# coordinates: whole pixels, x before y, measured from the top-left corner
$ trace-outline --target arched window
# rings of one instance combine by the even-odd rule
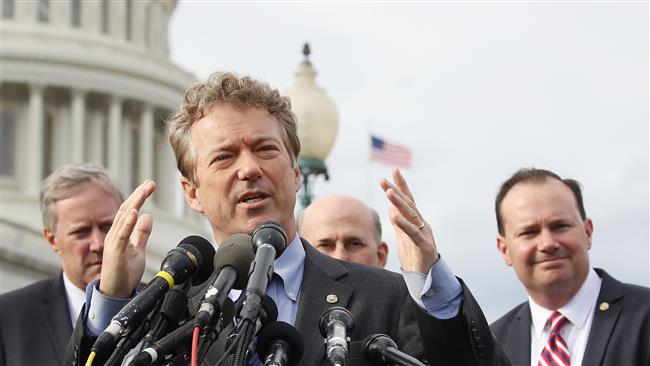
[[[125,5],[125,30],[126,40],[131,41],[133,37],[132,32],[133,27],[132,26],[132,14],[133,10],[132,1],[130,0],[126,0]]]
[[[44,23],[49,22],[49,0],[40,0],[38,1],[37,10],[37,18],[39,22],[43,22]]]
[[[101,0],[101,4],[100,11],[101,11],[100,18],[100,29],[102,33],[108,33],[109,31],[109,1],[107,0]]]
[[[16,115],[14,110],[4,109],[0,113],[0,173],[0,177],[11,177],[15,176],[15,156],[16,128]]]
[[[81,25],[81,0],[71,0],[71,26],[75,28],[79,28]]]
[[[2,3],[2,17],[6,19],[13,18],[14,14],[14,1],[12,0],[4,0]]]

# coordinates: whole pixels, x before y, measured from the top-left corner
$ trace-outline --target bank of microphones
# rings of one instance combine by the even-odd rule
[[[150,365],[247,365],[253,363],[269,366],[293,366],[300,363],[304,350],[304,337],[293,325],[278,320],[278,310],[274,301],[266,293],[274,272],[274,262],[284,251],[287,245],[287,237],[282,227],[270,221],[258,226],[253,235],[235,234],[220,243],[217,252],[207,240],[198,236],[189,236],[167,254],[162,262],[160,270],[111,321],[108,327],[96,338],[85,366],[110,365],[145,366]],[[331,307],[321,315],[318,327],[323,338],[325,361],[334,366],[346,366],[350,336],[355,324],[351,314],[344,307]],[[421,365],[418,360],[398,350],[397,345],[386,335],[378,334],[367,338],[364,344],[364,354],[368,364],[407,365]]]

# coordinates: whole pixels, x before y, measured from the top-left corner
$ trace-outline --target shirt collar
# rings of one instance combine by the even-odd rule
[[[575,328],[581,329],[585,324],[596,303],[602,281],[593,269],[589,269],[587,277],[579,290],[571,300],[557,310],[567,318]],[[554,311],[545,308],[537,304],[529,296],[529,303],[531,310],[531,315],[534,334],[537,336],[537,339],[541,339],[545,327],[548,319]]]
[[[63,271],[63,279],[66,295],[68,308],[70,315],[71,322],[74,329],[79,313],[86,299],[86,295],[84,291],[80,289],[72,283],[65,273]]]
[[[280,257],[275,260],[274,265],[274,272],[282,279],[285,295],[294,301],[297,300],[300,287],[304,271],[305,252],[301,242],[300,237],[296,234]]]

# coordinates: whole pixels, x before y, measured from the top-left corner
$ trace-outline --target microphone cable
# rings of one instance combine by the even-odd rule
[[[235,311],[235,306],[233,302],[230,298],[226,298],[220,310],[221,312],[220,316],[213,321],[213,325],[206,328],[200,338],[197,359],[197,364],[201,364],[207,352],[207,351],[218,338],[221,332],[226,327],[233,322]]]
[[[197,366],[198,346],[198,342],[199,338],[200,328],[199,326],[195,326],[193,329],[193,333],[191,347],[191,366]]]

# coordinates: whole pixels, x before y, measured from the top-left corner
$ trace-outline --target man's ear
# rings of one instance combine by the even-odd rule
[[[183,176],[181,179],[181,184],[184,194],[186,200],[189,206],[195,211],[200,213],[204,213],[201,203],[198,188],[185,177]]]
[[[296,160],[294,160],[293,173],[294,171],[294,181],[296,189],[296,193],[299,191],[302,185],[302,178],[299,166]]]
[[[588,218],[584,221],[585,229],[585,234],[587,238],[587,249],[591,249],[592,244],[593,224],[592,219]]]
[[[387,244],[386,243],[382,241],[378,247],[378,263],[383,269],[385,266],[387,261],[387,257],[389,249]]]
[[[44,236],[52,249],[56,254],[60,256],[61,255],[61,251],[56,242],[56,239],[54,235],[48,228],[44,228],[43,230]]]
[[[498,234],[496,240],[497,248],[499,251],[503,259],[507,266],[512,266],[512,260],[506,243],[505,239],[502,235]]]

